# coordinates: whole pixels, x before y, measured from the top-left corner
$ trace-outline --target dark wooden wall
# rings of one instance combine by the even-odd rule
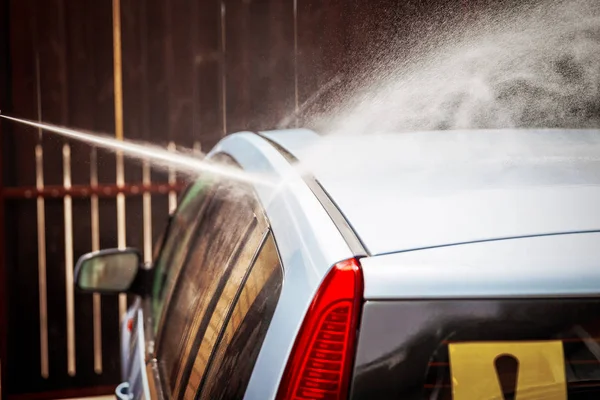
[[[409,56],[411,47],[419,42],[420,33],[431,29],[442,20],[473,18],[478,10],[498,3],[491,0],[429,0],[121,0],[124,138],[191,147],[197,140],[206,151],[228,132],[274,128],[287,119],[289,126],[311,124],[313,115],[326,112],[344,90],[348,88],[390,49],[393,40],[399,57]],[[63,197],[46,198],[46,246],[50,377],[40,376],[38,271],[36,198],[24,196],[0,197],[0,217],[4,225],[5,240],[0,240],[0,251],[4,259],[0,271],[0,318],[3,393],[14,396],[54,391],[45,397],[87,392],[110,390],[119,380],[118,307],[116,297],[102,297],[103,373],[94,373],[92,341],[92,296],[75,294],[77,375],[67,375],[64,218]],[[0,0],[0,98],[2,111],[18,117],[37,120],[39,103],[43,121],[109,133],[115,131],[113,61],[112,0]],[[39,138],[36,130],[2,121],[2,176],[0,187],[22,188],[35,186],[35,146],[40,142],[44,150],[44,178],[47,185],[62,185],[62,146],[65,140],[48,134]],[[75,258],[91,249],[89,197],[73,199]],[[116,204],[114,198],[100,199],[100,227],[101,247],[117,246]],[[143,248],[142,197],[127,197],[127,244]],[[72,183],[89,185],[91,148],[81,143],[72,143]],[[152,197],[153,239],[161,232],[168,211],[167,196],[156,192]],[[116,171],[114,155],[98,150],[99,183],[114,184]],[[126,162],[125,181],[134,184],[142,181],[142,170],[138,163]],[[153,182],[166,182],[166,173],[156,168],[152,171]],[[305,102],[333,82],[339,82],[306,106]]]

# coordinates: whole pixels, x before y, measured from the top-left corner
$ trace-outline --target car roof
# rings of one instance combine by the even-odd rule
[[[323,137],[307,129],[292,129],[259,133],[297,159],[297,170],[315,178],[337,206],[370,255],[375,255],[442,246],[515,237],[574,232],[600,231],[600,130],[522,129],[487,130],[465,130],[375,134],[358,136],[338,134]]]

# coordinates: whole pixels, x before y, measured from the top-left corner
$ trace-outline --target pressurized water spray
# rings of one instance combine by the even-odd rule
[[[155,145],[137,143],[130,141],[118,140],[109,136],[65,127],[2,115],[0,110],[0,117],[19,123],[38,128],[48,132],[52,132],[62,136],[106,149],[110,151],[119,152],[133,158],[150,160],[159,165],[177,168],[191,174],[201,172],[208,173],[220,178],[242,182],[272,186],[272,182],[266,177],[246,172],[222,165],[218,165],[207,160],[181,153],[168,150]]]

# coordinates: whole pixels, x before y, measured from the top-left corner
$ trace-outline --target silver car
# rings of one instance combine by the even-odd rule
[[[152,266],[142,264],[136,249],[106,250],[82,256],[75,272],[79,290],[139,295],[123,320],[123,383],[118,390],[120,398],[168,399],[509,399],[586,399],[600,396],[600,130],[509,130],[455,131],[321,137],[312,131],[299,129],[256,133],[244,132],[227,136],[208,154],[208,160],[252,176],[246,183],[201,173],[190,185],[170,219]]]

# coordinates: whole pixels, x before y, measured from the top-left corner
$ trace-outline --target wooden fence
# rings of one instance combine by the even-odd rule
[[[488,7],[493,1],[440,0],[427,2],[379,0],[0,0],[0,110],[10,115],[170,146],[210,149],[225,134],[241,130],[272,129],[287,120],[290,126],[308,124],[308,116],[325,110],[368,63],[384,51],[393,39],[400,50],[418,40],[418,29],[441,19],[438,10],[442,5],[467,18],[479,7]],[[81,254],[95,249],[128,245],[142,248],[147,261],[182,185],[175,173],[130,160],[27,127],[1,121],[0,221],[5,225],[0,238],[0,296],[2,392],[10,398],[51,398],[108,392],[119,382],[119,312],[123,310],[125,299],[77,294],[72,290],[73,264]],[[314,99],[314,95],[332,82],[338,83]]]

